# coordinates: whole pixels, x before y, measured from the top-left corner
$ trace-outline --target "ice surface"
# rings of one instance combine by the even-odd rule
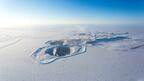
[[[48,40],[50,41],[45,42],[44,46],[41,47],[35,50],[33,54],[32,53],[32,58],[36,60],[38,62],[42,64],[49,63],[50,63],[58,59],[63,58],[64,58],[76,55],[83,53],[87,52],[86,51],[87,45],[91,45],[94,46],[99,43],[103,43],[117,41],[121,40],[128,39],[128,33],[109,33],[103,32],[95,33],[89,32],[91,33],[87,32],[89,33],[79,33],[72,35],[77,37],[73,37],[78,39],[73,39],[71,35],[69,39],[52,40]]]
[[[21,39],[20,37],[13,32],[10,32],[0,31],[0,49],[3,49],[4,48],[12,45],[19,42]]]
[[[141,51],[143,51],[144,47],[144,41],[143,36],[139,35],[134,35],[136,36],[129,36],[129,39],[124,40],[124,41],[113,43],[110,45],[109,44],[109,48],[110,48],[117,51],[138,51],[136,50]]]
[[[21,41],[8,46],[2,49],[0,49],[0,81],[143,81],[144,79],[144,49],[142,45],[143,45],[144,35],[144,27],[139,28],[136,24],[135,28],[134,28],[130,26],[128,28],[124,26],[118,27],[115,26],[111,27],[107,25],[102,28],[102,27],[97,26],[93,26],[93,28],[90,27],[92,26],[87,26],[87,29],[85,31],[81,31],[77,28],[74,26],[68,27],[67,25],[63,28],[59,27],[59,24],[58,27],[52,31],[48,29],[48,27],[42,28],[44,27],[41,27],[35,31],[34,27],[33,29],[29,30],[12,30],[8,29],[11,31],[6,30],[2,35],[1,33],[1,38],[3,37],[4,39],[0,39],[1,40],[7,40],[7,43],[8,42],[12,42],[12,37],[16,37],[22,33],[22,35],[17,37],[23,38],[22,39]],[[86,52],[70,57],[69,58],[64,56],[58,57],[59,59],[54,60],[55,58],[48,60],[46,59],[42,61],[39,61],[39,58],[44,58],[38,56],[40,55],[46,54],[50,58],[48,53],[51,53],[52,50],[45,46],[51,46],[48,42],[60,41],[61,39],[63,42],[61,44],[67,46],[67,44],[76,45],[77,48],[77,44],[81,45],[81,42],[83,39],[87,41],[94,41],[96,37],[100,39],[106,38],[110,38],[115,35],[111,35],[110,33],[117,34],[121,34],[116,36],[127,36],[128,38],[120,40],[105,42],[106,41],[101,42],[97,42],[93,45],[91,44],[87,44],[86,48],[80,49],[83,51],[86,49]],[[30,55],[31,55],[35,50],[37,58],[35,60],[31,59]],[[47,63],[49,60],[52,63],[43,65],[44,64],[37,64],[37,62]],[[51,44],[59,46],[61,46],[59,43],[55,44],[56,43],[51,43]],[[75,52],[74,48],[71,48],[71,53]],[[120,32],[129,32],[129,34],[123,34]],[[72,39],[78,41],[73,43],[71,43]],[[1,42],[1,44],[7,44],[6,41]],[[9,34],[8,38],[5,38],[6,35],[4,34]],[[66,28],[70,30],[71,32],[67,31]],[[69,42],[64,41],[62,40],[69,40]],[[133,47],[137,47],[133,49],[129,49]],[[23,27],[26,28],[32,28],[30,27]],[[70,51],[66,51],[67,54]],[[55,51],[53,53],[54,54],[57,52]],[[14,31],[14,33],[10,32]],[[91,38],[88,40],[86,39]],[[11,40],[8,40],[10,38]],[[15,33],[18,32],[20,33]],[[96,36],[94,35],[97,34]],[[41,48],[44,47],[46,48]]]

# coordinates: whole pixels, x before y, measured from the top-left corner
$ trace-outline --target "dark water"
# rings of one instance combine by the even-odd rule
[[[66,46],[57,46],[56,51],[56,56],[64,56],[70,53],[70,47]],[[45,54],[55,55],[53,53],[54,49],[55,48],[49,48],[51,49],[46,49]]]

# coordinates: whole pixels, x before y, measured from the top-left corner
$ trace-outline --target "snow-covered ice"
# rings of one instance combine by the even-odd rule
[[[141,27],[137,26],[108,26],[86,25],[79,25],[81,26],[73,25],[61,25],[63,26],[51,27],[52,28],[46,27],[34,27],[22,29],[23,28],[11,29],[0,29],[0,81],[142,81],[144,78],[144,38],[144,29],[142,25]],[[38,64],[41,62],[46,63],[50,61],[52,62],[48,64]],[[46,60],[52,57],[51,60]],[[56,57],[56,60],[52,60]]]

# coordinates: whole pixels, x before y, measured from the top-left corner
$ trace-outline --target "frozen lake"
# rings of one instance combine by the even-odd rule
[[[53,26],[31,27],[10,29],[6,28],[0,29],[0,81],[144,81],[144,27],[140,25],[131,25],[133,26],[125,25],[121,26],[121,25],[117,26],[111,25],[106,26],[92,25],[62,25],[58,26]],[[114,33],[112,34],[119,33],[128,32],[128,38],[123,40],[112,41],[106,42],[105,41],[98,43],[95,44],[97,45],[89,45],[87,46],[87,50],[85,53],[67,58],[59,59],[56,61],[49,64],[40,64],[32,59],[31,56],[34,50],[44,45],[45,42],[49,40],[53,40],[68,39],[72,38],[72,35],[76,33],[80,33],[87,32]]]

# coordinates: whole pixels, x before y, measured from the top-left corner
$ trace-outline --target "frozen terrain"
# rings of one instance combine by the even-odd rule
[[[62,25],[58,26],[50,27],[52,26],[40,27],[33,27],[25,29],[20,28],[14,29],[0,29],[0,81],[144,81],[144,30],[143,26],[130,26],[126,25],[122,26],[107,26],[85,25]],[[50,58],[54,56],[54,60]]]
[[[40,47],[34,51],[31,57],[35,60],[41,64],[48,64],[53,62],[58,59],[63,58],[74,56],[80,54],[87,52],[87,49],[88,45],[95,46],[96,46],[101,43],[104,43],[102,44],[109,42],[121,41],[125,39],[130,39],[128,38],[128,34],[127,32],[125,33],[114,33],[98,32],[82,32],[84,33],[79,32],[81,33],[76,33],[73,35],[69,35],[69,38],[64,38],[57,40],[50,40],[46,42],[45,41],[45,45]],[[132,47],[131,46],[131,50],[133,48],[134,49],[142,47],[144,45],[138,45],[140,46]]]

